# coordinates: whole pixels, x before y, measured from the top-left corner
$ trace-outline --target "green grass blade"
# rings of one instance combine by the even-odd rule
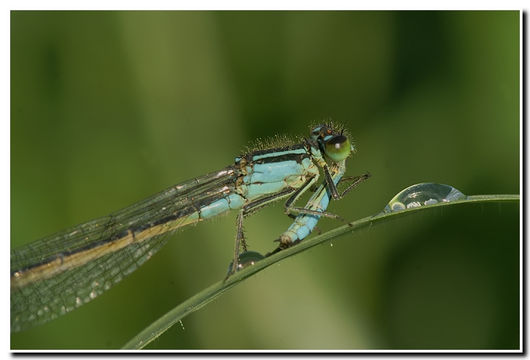
[[[252,275],[286,258],[302,252],[310,248],[345,234],[370,226],[374,226],[387,220],[399,218],[416,212],[439,207],[475,203],[480,204],[494,202],[516,202],[520,200],[519,195],[474,195],[462,200],[447,202],[443,202],[427,206],[418,207],[390,213],[381,213],[358,220],[336,228],[320,235],[309,238],[290,248],[277,253],[239,271],[227,280],[217,282],[193,296],[164,315],[150,325],[124,345],[123,349],[140,349],[146,346],[176,323],[189,314],[201,308],[231,288]]]

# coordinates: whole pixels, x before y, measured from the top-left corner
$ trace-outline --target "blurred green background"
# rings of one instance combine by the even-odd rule
[[[370,171],[373,177],[339,202],[333,202],[329,210],[351,220],[378,213],[398,191],[415,183],[430,181],[453,185],[466,194],[519,194],[519,12],[11,12],[11,246],[17,246],[128,205],[176,183],[228,165],[253,140],[277,134],[307,135],[309,123],[329,118],[345,123],[359,150],[349,164],[350,176]],[[290,258],[263,271],[190,316],[152,343],[151,348],[172,349],[512,349],[519,348],[519,206],[494,204],[455,207],[426,211],[349,235]],[[116,348],[173,307],[224,276],[230,261],[235,233],[235,213],[174,234],[166,246],[138,270],[98,299],[50,323],[11,336],[11,348],[68,349]],[[272,242],[290,223],[279,203],[247,219],[245,229],[252,249],[266,253],[274,247]],[[319,226],[324,231],[341,224],[324,219]]]

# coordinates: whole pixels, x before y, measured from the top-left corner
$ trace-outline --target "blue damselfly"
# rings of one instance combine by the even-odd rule
[[[231,210],[238,210],[236,235],[231,273],[236,271],[241,250],[246,251],[247,246],[243,230],[243,218],[275,201],[286,198],[285,213],[294,218],[293,224],[278,239],[279,245],[273,253],[292,245],[308,236],[314,228],[321,216],[340,218],[325,211],[331,198],[338,199],[360,182],[368,178],[369,174],[345,179],[346,160],[354,150],[347,135],[330,124],[314,126],[309,138],[278,147],[255,150],[236,158],[234,163],[222,169],[173,186],[155,195],[109,215],[67,229],[11,251],[11,331],[19,331],[60,316],[93,299],[114,285],[148,259],[165,244],[168,234],[184,226],[200,222]],[[304,207],[295,207],[295,203],[309,188],[315,191]],[[351,181],[341,195],[337,188],[338,182]],[[314,190],[322,170],[325,181]]]

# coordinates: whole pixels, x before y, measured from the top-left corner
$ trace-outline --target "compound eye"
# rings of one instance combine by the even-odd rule
[[[351,151],[351,145],[349,140],[346,136],[342,135],[337,135],[326,141],[324,145],[325,153],[329,158],[335,162],[339,162],[345,159],[350,155]]]

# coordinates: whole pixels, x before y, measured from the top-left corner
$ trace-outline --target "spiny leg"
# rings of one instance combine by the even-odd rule
[[[342,219],[340,216],[326,212],[322,212],[314,210],[298,207],[293,206],[296,201],[302,194],[313,186],[318,179],[319,178],[315,176],[308,179],[305,184],[301,187],[285,202],[284,207],[285,208],[284,212],[291,218],[295,219],[297,215],[301,214],[305,214],[321,216],[337,219]]]
[[[342,178],[339,183],[344,183],[350,181],[352,181],[351,182],[345,190],[339,195],[339,199],[343,197],[350,191],[361,183],[365,181],[372,176],[371,175],[370,173],[365,173],[365,174],[357,176],[350,176]]]
[[[336,186],[329,171],[329,169],[327,165],[323,167],[323,168],[326,184],[327,184],[330,191],[333,199],[340,199],[340,195],[339,194]]]
[[[285,212],[288,216],[290,216],[290,212],[288,211],[303,193],[309,189],[312,188],[318,179],[318,176],[315,175],[307,179],[305,183],[292,194],[284,204]]]
[[[339,194],[337,188],[331,179],[330,181],[338,195],[337,200],[341,199],[350,191],[364,181],[371,177],[371,173],[367,173],[362,175],[357,176],[353,176],[343,177],[339,182],[339,183],[351,182],[348,186],[343,192]],[[296,207],[291,207],[291,213],[305,214],[318,215],[339,220],[345,223],[345,219],[338,215],[330,213],[326,211],[322,212],[319,211]]]
[[[342,198],[348,192],[362,182],[368,179],[371,175],[370,173],[366,173],[362,175],[353,177],[351,176],[342,178],[338,183],[344,183],[344,182],[352,180],[352,183],[340,194],[337,187],[333,181],[328,167],[324,165],[323,169],[324,175],[329,189],[334,200],[338,200]]]
[[[293,206],[296,201],[303,193],[309,189],[315,184],[319,177],[315,176],[306,181],[306,183],[301,187],[286,201],[284,205],[285,209],[284,211],[289,217],[294,218],[301,214],[306,214],[311,215],[322,216],[330,218],[337,219],[344,221],[344,219],[338,215],[333,214],[325,211],[320,211],[314,210],[298,207]],[[331,184],[335,185],[330,177]]]
[[[342,221],[346,221],[341,216],[325,211],[321,211],[303,208],[297,207],[292,207],[287,210],[292,214],[295,215],[295,219],[297,215],[304,214],[310,215],[321,216],[333,219],[341,220]]]
[[[322,216],[334,219],[337,219],[344,222],[346,220],[340,216],[326,211],[322,212],[316,210],[312,210],[304,208],[290,206],[294,202],[290,199],[285,204],[286,208],[286,212],[291,218],[291,214],[297,214],[295,215],[304,214]],[[341,193],[338,192],[337,188],[331,179],[329,183],[326,181],[330,189],[332,188],[331,183],[337,194],[337,200],[341,199],[350,191],[358,185],[368,179],[372,175],[369,173],[358,176],[351,176],[342,178],[339,182],[340,183],[351,181],[347,188]],[[331,190],[331,191],[333,195],[333,190]]]
[[[240,249],[242,246],[244,253],[248,249],[244,235],[243,224],[244,210],[241,210],[238,214],[236,221],[236,235],[234,247],[234,255],[232,263],[232,267],[229,274],[228,273],[227,279],[231,275],[235,273],[237,269],[239,264],[239,259]]]
[[[226,276],[225,281],[227,279],[236,272],[239,264],[239,258],[241,247],[245,253],[248,249],[244,234],[243,225],[243,221],[244,217],[250,215],[255,211],[268,204],[276,200],[280,197],[288,196],[290,194],[295,190],[290,188],[279,193],[271,195],[255,201],[249,203],[244,206],[239,212],[236,221],[236,235],[234,249],[234,255],[232,265],[229,274]]]
[[[291,218],[293,213],[303,214],[307,214],[326,217],[333,218],[337,219],[343,222],[346,222],[346,220],[338,215],[334,214],[324,211],[322,212],[315,210],[303,208],[291,207],[288,214]],[[368,173],[358,176],[343,177],[339,182],[340,183],[352,182],[348,186],[343,192],[339,194],[337,190],[338,195],[337,199],[340,199],[347,193],[362,182],[368,179],[372,175]],[[266,255],[266,257],[270,256],[284,249],[294,245],[301,240],[289,243],[285,243],[278,239],[274,241],[279,241],[280,245],[274,250]],[[335,185],[331,180],[331,184]],[[330,188],[328,185],[328,189]],[[285,204],[289,203],[289,201]]]

